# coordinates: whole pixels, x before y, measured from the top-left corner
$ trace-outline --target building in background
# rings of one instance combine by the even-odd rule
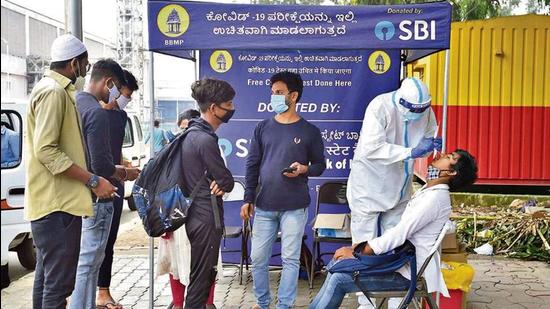
[[[195,101],[191,98],[179,98],[171,96],[169,97],[158,97],[156,101],[155,110],[155,118],[161,120],[161,128],[175,132],[177,131],[177,122],[179,114],[189,109],[197,109]]]
[[[34,86],[41,78],[45,69],[49,66],[50,58],[50,47],[56,37],[65,33],[64,22],[49,17],[33,10],[8,1],[2,1],[1,8],[1,90],[2,101],[6,98],[26,99]],[[116,58],[116,47],[114,43],[100,37],[84,32],[84,42],[88,49],[91,63],[100,58],[107,57]]]
[[[117,58],[122,67],[131,71],[138,81],[139,89],[134,95],[134,100],[132,106],[133,109],[144,110],[144,70],[146,69],[144,65],[144,53],[143,49],[144,41],[144,34],[143,32],[145,25],[143,17],[143,13],[146,8],[144,1],[140,0],[116,0],[118,9],[117,22],[118,31],[117,34]]]
[[[56,37],[65,33],[65,22],[59,13],[55,19],[39,6],[19,4],[9,0],[1,0],[1,89],[2,101],[13,99],[26,100],[35,84],[39,81],[50,62],[50,50],[52,42]],[[88,49],[91,64],[101,58],[112,58],[119,62],[123,68],[130,70],[139,82],[139,91],[134,93],[133,100],[127,108],[139,117],[145,131],[149,130],[150,116],[150,106],[148,93],[150,88],[148,84],[147,71],[149,56],[145,49],[147,34],[147,0],[109,0],[113,3],[100,10],[116,10],[116,27],[111,34],[100,31],[101,36],[84,31],[84,42]],[[166,129],[174,130],[178,113],[195,106],[194,100],[190,96],[190,85],[195,79],[195,62],[164,55],[155,54],[155,109],[155,117],[161,120],[162,126]],[[54,0],[51,6],[62,9],[64,0]],[[82,13],[87,13],[88,19],[97,17],[98,12],[91,10]],[[91,28],[89,22],[87,30],[94,31],[99,29]]]

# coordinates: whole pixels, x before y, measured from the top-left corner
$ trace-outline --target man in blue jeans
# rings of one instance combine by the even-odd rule
[[[137,81],[131,72],[123,70],[125,81],[121,89],[121,95],[115,100],[107,104],[101,101],[100,103],[104,109],[108,110],[109,117],[110,142],[111,152],[114,164],[125,164],[122,155],[122,150],[128,117],[124,109],[131,101],[133,92],[138,89]],[[114,251],[114,245],[116,241],[119,228],[123,205],[124,197],[124,181],[120,182],[114,182],[117,188],[117,193],[120,197],[113,198],[113,216],[110,230],[105,252],[105,256],[99,270],[98,283],[98,294],[96,298],[96,305],[99,307],[103,306],[107,309],[120,309],[122,308],[113,298],[110,292],[111,275]],[[127,169],[130,171],[126,180],[131,182],[137,178],[139,169]],[[131,163],[126,165],[131,167]]]
[[[116,186],[118,181],[122,181],[137,173],[136,169],[115,165],[111,151],[111,135],[109,122],[110,118],[109,111],[102,108],[100,101],[111,102],[120,96],[120,89],[125,82],[122,69],[113,59],[104,59],[95,63],[92,70],[90,82],[86,90],[77,94],[77,107],[82,119],[83,134],[87,150],[88,168],[93,173],[108,179]],[[108,198],[99,198],[93,195],[93,216],[83,218],[80,250],[75,287],[70,303],[70,309],[95,308],[96,290],[98,279],[98,273],[104,257],[113,214],[113,200],[118,194],[114,193]]]
[[[295,106],[302,96],[303,82],[299,74],[288,72],[281,72],[271,77],[271,106],[277,115],[259,123],[255,129],[247,162],[245,202],[241,209],[241,217],[248,220],[254,212],[254,206],[257,206],[254,219],[251,254],[254,289],[257,305],[253,308],[268,308],[271,302],[268,267],[273,245],[280,229],[281,233],[281,255],[283,269],[278,294],[277,308],[291,308],[296,298],[300,261],[300,252],[304,230],[307,220],[310,201],[308,177],[321,175],[325,169],[324,146],[319,129],[298,115]],[[258,187],[258,196],[255,195]]]

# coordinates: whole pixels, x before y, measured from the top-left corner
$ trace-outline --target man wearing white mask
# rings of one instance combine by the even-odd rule
[[[109,117],[110,140],[109,142],[114,164],[122,164],[131,167],[131,164],[124,160],[122,154],[122,149],[128,117],[124,109],[132,99],[132,93],[138,89],[137,79],[127,70],[123,70],[123,73],[125,81],[122,83],[120,91],[121,95],[110,103],[106,104],[100,101],[103,109],[107,109],[107,113]],[[105,255],[99,271],[98,282],[98,294],[96,299],[96,303],[98,307],[102,306],[108,309],[122,308],[113,297],[110,290],[111,276],[114,251],[114,245],[116,241],[119,227],[125,193],[123,181],[113,181],[117,188],[117,193],[120,197],[113,198],[113,216],[107,244],[105,250]],[[132,177],[127,177],[129,181],[134,180]]]
[[[435,149],[441,150],[441,138],[434,138],[437,128],[435,116],[431,108],[431,96],[425,84],[417,78],[405,78],[398,90],[377,96],[368,106],[365,113],[360,136],[351,166],[347,189],[347,196],[351,212],[351,231],[353,243],[359,243],[373,239],[398,223],[412,194],[412,184],[414,159],[426,156]],[[360,308],[373,308],[365,296],[359,296]],[[400,301],[392,299],[389,303],[390,308]]]
[[[119,89],[125,81],[122,69],[113,59],[98,60],[93,67],[90,80],[85,91],[78,93],[77,98],[77,107],[82,118],[83,134],[88,157],[88,169],[93,172],[109,180],[115,186],[121,181],[137,178],[139,170],[117,165],[113,157],[121,153],[112,154],[111,141],[110,118],[109,111],[102,108],[99,101],[111,102],[120,96]],[[93,215],[83,219],[79,258],[75,289],[70,302],[70,308],[74,309],[89,308],[96,308],[96,289],[98,281],[98,272],[103,260],[113,215],[113,198],[121,196],[115,192],[110,196],[105,198],[94,196]]]
[[[68,34],[56,38],[52,44],[50,69],[46,71],[31,93],[26,125],[26,171],[25,216],[30,222],[37,254],[37,261],[33,291],[33,308],[65,308],[66,299],[73,291],[80,248],[82,216],[93,216],[92,200],[90,190],[97,196],[103,198],[111,196],[117,189],[104,178],[88,172],[84,141],[82,136],[80,118],[75,102],[76,84],[81,84],[89,66],[87,50],[83,43],[74,36]]]
[[[120,91],[120,96],[111,102],[107,103],[100,101],[100,103],[104,109],[113,110],[124,110],[129,104],[132,100],[132,95],[134,91],[138,90],[138,86],[137,81],[133,74],[130,71],[123,69],[124,76],[126,82],[122,84]]]

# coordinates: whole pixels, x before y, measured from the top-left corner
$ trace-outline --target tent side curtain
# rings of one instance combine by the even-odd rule
[[[193,50],[163,50],[165,49],[157,50],[154,49],[150,51],[152,51],[158,53],[167,55],[175,57],[189,60],[194,61],[196,61],[195,51]]]
[[[437,49],[418,49],[416,50],[409,50],[405,51],[406,58],[405,60],[405,64],[408,64],[425,57],[437,52],[441,50]]]
[[[447,1],[418,4],[359,6],[317,6],[230,4],[178,1],[149,0],[148,5],[149,33],[149,50],[190,59],[190,50],[217,49],[245,49],[249,50],[276,49],[324,49],[341,50],[364,49],[430,49],[439,50],[449,48],[451,15],[451,6]]]

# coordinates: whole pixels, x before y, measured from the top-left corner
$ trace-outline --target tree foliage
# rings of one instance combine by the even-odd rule
[[[297,4],[302,5],[319,5],[325,1],[323,0],[252,0],[252,3],[257,4],[276,4],[274,5],[281,4],[288,4],[293,5]]]
[[[512,15],[514,9],[518,7],[521,0],[449,0],[453,5],[453,21],[458,21],[484,19],[502,16],[507,16]],[[385,5],[408,4],[431,2],[434,1],[418,0],[327,0],[338,5]],[[550,0],[527,0],[526,7],[528,13],[550,14]],[[253,3],[264,4],[291,4],[318,5],[324,3],[326,0],[253,0]]]

